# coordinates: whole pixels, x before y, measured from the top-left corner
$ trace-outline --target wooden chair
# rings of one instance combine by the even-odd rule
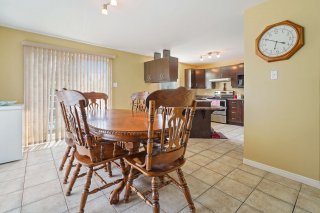
[[[128,202],[131,191],[133,191],[149,205],[153,207],[153,213],[159,213],[160,209],[158,189],[159,189],[158,179],[160,179],[163,186],[170,182],[165,183],[163,177],[167,177],[172,182],[182,189],[187,200],[191,211],[195,213],[195,208],[185,179],[181,168],[186,161],[184,156],[186,151],[188,141],[192,124],[192,120],[195,112],[196,103],[193,99],[193,93],[183,88],[179,88],[176,90],[162,90],[151,93],[147,100],[149,100],[148,109],[149,109],[148,138],[146,151],[141,152],[136,154],[130,155],[125,158],[126,163],[131,167],[126,187],[125,196],[125,201]],[[147,195],[149,191],[145,193],[140,192],[133,184],[134,177],[137,171],[144,175],[152,178],[151,188],[152,194],[152,201],[148,199]],[[153,129],[154,117],[156,112],[156,108],[162,106],[164,110],[161,110],[163,125],[161,136],[160,143],[154,144],[154,133]],[[178,172],[179,182],[167,174],[174,171]],[[173,94],[182,96],[178,98]]]
[[[107,109],[107,103],[108,95],[104,93],[96,92],[83,92],[85,93],[81,93],[88,99],[88,104],[87,108],[90,110],[96,110]],[[111,161],[107,165],[106,170],[109,174],[109,177],[112,177]]]
[[[131,99],[132,103],[131,102],[132,107],[132,111],[146,111],[146,100],[149,94],[149,92],[136,92],[131,95]]]
[[[107,163],[116,160],[120,160],[123,177],[126,177],[125,172],[125,164],[123,158],[129,153],[120,147],[115,142],[99,140],[90,133],[87,121],[86,109],[88,102],[84,95],[78,91],[64,90],[62,93],[62,97],[65,108],[65,113],[68,125],[70,125],[71,135],[76,147],[75,157],[78,162],[68,188],[66,195],[70,195],[75,182],[77,178],[86,175],[86,181],[81,199],[79,212],[83,213],[88,195],[95,193],[123,181],[123,179],[118,179],[108,183],[96,172],[97,170],[104,169]],[[105,184],[98,188],[89,191],[93,172]],[[78,175],[82,166],[88,167],[88,173]]]
[[[104,93],[94,92],[84,92],[83,94],[89,101],[88,108],[93,109],[107,109],[107,105],[108,95]]]
[[[61,108],[63,119],[64,117],[65,127],[65,133],[66,131],[65,137],[65,141],[67,145],[67,148],[65,153],[60,164],[59,169],[61,171],[62,171],[67,160],[69,157],[69,161],[66,169],[63,183],[65,184],[68,182],[68,178],[72,167],[73,166],[75,150],[75,145],[73,141],[71,132],[70,127],[66,119],[66,110],[63,101],[62,92],[57,90],[56,91],[56,96]]]

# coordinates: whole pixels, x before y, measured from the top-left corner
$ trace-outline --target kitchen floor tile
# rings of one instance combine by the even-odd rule
[[[113,207],[113,206],[109,204],[109,200],[104,196],[101,196],[97,198],[89,201],[88,200],[85,206],[85,213],[101,213],[105,212],[110,213],[117,213],[117,212]],[[78,213],[79,211],[79,206],[78,206],[68,211],[71,213]]]
[[[225,176],[219,174],[204,167],[203,167],[198,170],[192,173],[191,175],[195,177],[205,183],[211,186],[215,184]]]
[[[253,190],[254,189],[243,184],[233,180],[227,177],[225,177],[214,186],[214,187],[240,201],[244,202],[249,195]]]
[[[65,196],[66,202],[68,206],[69,209],[71,209],[77,206],[79,206],[84,188],[84,185],[80,185],[82,186],[73,187],[72,191],[70,196]],[[104,195],[103,194],[101,191],[96,193],[88,195],[87,201],[89,201],[97,198]],[[93,189],[98,187],[97,184],[95,184],[92,180],[92,183],[89,191],[93,190]],[[64,191],[64,196],[66,192],[67,191]]]
[[[233,158],[240,160],[241,160],[242,163],[243,158],[243,154],[239,152],[233,151],[231,151],[226,154],[226,155]]]
[[[258,176],[256,176],[238,169],[236,169],[230,173],[227,177],[228,177],[239,182],[244,184],[250,187],[254,187],[259,183],[262,178]]]
[[[196,209],[196,213],[213,213],[213,212],[198,202],[196,201],[194,201],[194,205]],[[188,205],[187,207],[186,207],[181,211],[178,213],[190,213],[190,209]]]
[[[26,165],[26,160],[19,160],[17,161],[10,162],[8,163],[0,164],[0,173],[3,172],[17,169],[22,168],[24,168]]]
[[[182,168],[183,172],[187,174],[190,174],[195,171],[199,169],[201,166],[192,162],[192,161],[187,160],[185,164]]]
[[[65,202],[64,196],[60,193],[35,202],[29,204],[22,207],[22,209],[21,213],[56,213],[60,212],[62,213],[67,211],[68,210]]]
[[[23,178],[19,178],[4,182],[0,182],[0,195],[4,195],[17,191],[23,190],[24,182],[24,178],[22,177]]]
[[[262,211],[260,211],[244,203],[243,203],[239,209],[238,208],[237,213],[262,213]]]
[[[225,164],[214,161],[205,166],[207,168],[213,171],[223,175],[227,175],[228,174],[236,168],[234,167],[233,167],[226,165]]]
[[[222,192],[214,188],[212,188],[203,194],[198,198],[196,200],[200,203],[214,212],[225,213],[234,212],[238,209],[241,204],[241,202]]]
[[[258,169],[254,167],[244,164],[242,164],[237,168],[239,169],[246,172],[250,173],[257,176],[264,177],[267,173],[267,172],[260,169]]]
[[[125,213],[135,213],[140,212],[142,213],[153,212],[153,211],[152,207],[148,205],[144,202],[141,202],[131,207],[124,211],[122,212]],[[162,206],[160,204],[160,213],[164,213],[163,209],[162,211],[161,208]]]
[[[178,212],[184,208],[188,205],[187,201],[184,195],[176,186],[172,185],[169,185],[164,187],[159,190],[159,196],[160,208],[164,210],[166,212]]]
[[[233,149],[233,148],[221,146],[221,144],[216,146],[215,146],[209,149],[212,151],[222,154],[224,154],[228,152]]]
[[[0,198],[0,212],[4,212],[8,211],[21,207],[22,195],[23,191],[21,190],[22,191],[17,191],[9,194],[1,195]]]
[[[294,213],[311,213],[309,212],[304,210],[298,207],[295,207],[295,208],[293,212]]]
[[[287,186],[296,190],[299,190],[301,186],[301,183],[298,182],[287,178],[283,177],[282,176],[271,173],[267,173],[264,178],[265,178],[272,181],[276,182],[283,185]]]
[[[222,155],[221,153],[217,153],[210,150],[206,150],[199,153],[199,154],[212,159],[213,160],[214,160],[222,156]]]
[[[242,164],[242,161],[225,155],[221,157],[216,160],[215,162],[218,162],[232,167],[236,167],[235,168]]]
[[[294,205],[298,196],[298,194],[299,192],[293,189],[277,183],[270,181],[266,179],[263,179],[256,188],[263,192],[277,198],[292,204]]]
[[[56,170],[55,168],[53,169],[45,170],[45,172],[38,173],[34,173],[25,178],[25,181],[24,188],[27,188],[33,186],[50,181],[56,179],[58,179],[58,175]]]
[[[42,199],[58,193],[62,192],[62,191],[59,180],[57,179],[55,179],[55,180],[47,182],[31,187],[25,189],[23,195],[23,200],[22,205],[25,205]]]
[[[300,191],[296,205],[298,207],[304,210],[311,212],[320,212],[320,197],[314,196],[313,194],[301,192]]]
[[[12,170],[1,172],[0,173],[0,182],[4,182],[12,180],[19,178],[23,178],[25,175],[25,168],[23,167],[24,168],[20,168]]]
[[[21,212],[21,208],[17,208],[6,212],[7,213],[20,213]]]
[[[204,148],[201,146],[198,145],[200,144],[193,144],[195,145],[187,146],[187,150],[195,153],[198,153],[202,151],[206,150],[206,148]]]
[[[293,209],[293,205],[291,205],[285,202],[273,197],[266,194],[257,190],[256,190],[252,192],[252,193],[249,197],[245,202],[247,204],[251,206],[264,212],[281,213],[291,213]]]
[[[307,186],[309,185],[302,184],[301,191],[299,192],[306,194],[312,195],[312,196],[320,198],[320,189],[314,188],[316,187]]]
[[[190,191],[191,195],[193,199],[198,197],[207,190],[211,187],[211,186],[190,175],[186,176],[185,178]]]
[[[201,166],[205,166],[206,165],[212,161],[213,160],[209,158],[199,154],[195,154],[197,155],[194,155],[188,159],[188,160]]]

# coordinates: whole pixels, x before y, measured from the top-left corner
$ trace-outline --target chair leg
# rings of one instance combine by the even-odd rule
[[[68,182],[68,178],[71,171],[71,169],[73,165],[74,160],[75,148],[73,148],[71,154],[68,164],[66,169],[63,183],[66,184]]]
[[[190,210],[194,213],[195,211],[195,207],[191,196],[190,191],[188,187],[182,171],[180,167],[178,170],[177,168],[177,172],[179,179],[179,180],[184,191],[184,194],[186,198],[189,205]]]
[[[109,172],[109,177],[112,177],[113,176],[111,166],[111,162],[108,162],[107,164],[108,174]]]
[[[59,171],[62,171],[66,161],[68,157],[71,150],[71,148],[72,147],[68,146],[66,151],[60,164]]]
[[[130,171],[126,185],[125,193],[124,197],[126,204],[129,200],[129,197],[131,193],[131,187],[133,183],[134,175],[133,173],[134,169],[132,166],[130,169]]]
[[[91,183],[92,176],[93,172],[93,168],[91,167],[87,173],[87,178],[86,183],[84,187],[84,190],[82,194],[80,205],[80,209],[79,213],[84,213],[84,209],[86,204],[87,198],[89,194],[89,191]]]
[[[79,163],[78,163],[76,167],[72,178],[69,184],[68,189],[66,193],[66,196],[70,196],[72,189],[76,180],[77,179],[82,165]]]
[[[159,197],[158,188],[159,187],[158,184],[157,177],[152,177],[152,191],[153,207],[153,213],[159,213],[160,211]]]
[[[126,184],[128,176],[129,171],[128,170],[123,159],[120,159],[121,172],[122,172],[123,179],[120,183],[112,192],[110,196],[110,204],[117,204],[119,201],[120,194],[124,188]]]

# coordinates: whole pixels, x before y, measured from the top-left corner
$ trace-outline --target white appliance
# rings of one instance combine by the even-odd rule
[[[24,109],[23,105],[16,104],[11,106],[0,106],[0,164],[8,162],[22,159],[23,157],[22,153],[23,153],[22,147],[23,141],[23,109]]]
[[[225,108],[224,110],[214,111],[211,115],[211,121],[214,122],[223,123],[227,123],[226,115],[227,109]],[[221,100],[216,99],[218,100],[214,100],[211,102],[211,106],[227,107],[226,106],[226,100],[223,100],[219,99]]]
[[[213,97],[208,99],[212,99],[211,106],[216,106],[225,107],[225,109],[224,110],[214,111],[211,115],[211,121],[214,122],[223,123],[227,123],[227,99],[229,98],[233,98],[234,92],[232,91],[215,91]]]

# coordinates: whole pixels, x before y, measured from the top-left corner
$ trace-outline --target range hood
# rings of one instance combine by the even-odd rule
[[[210,82],[230,82],[231,80],[231,78],[219,78],[215,79],[209,79]]]
[[[170,55],[170,51],[168,50],[163,50],[163,55],[162,59],[160,53],[155,53],[154,56],[154,60],[150,61],[144,63],[144,79],[146,83],[151,83],[172,82],[176,82],[178,77],[178,58],[172,57]]]

